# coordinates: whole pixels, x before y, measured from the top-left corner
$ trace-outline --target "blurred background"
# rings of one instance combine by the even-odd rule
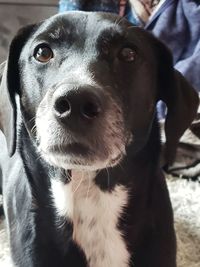
[[[58,12],[58,0],[4,0],[0,0],[0,63],[6,59],[8,50],[9,44],[11,40],[16,33],[18,29],[25,25],[45,19]]]

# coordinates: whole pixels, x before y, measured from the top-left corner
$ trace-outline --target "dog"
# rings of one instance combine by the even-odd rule
[[[87,267],[176,267],[176,241],[173,223],[173,215],[165,179],[161,167],[161,149],[160,134],[156,112],[156,103],[160,100],[164,101],[168,108],[165,127],[166,143],[164,154],[165,164],[172,162],[179,139],[195,116],[198,104],[198,96],[181,74],[173,69],[172,56],[166,47],[152,35],[144,30],[113,14],[74,11],[56,15],[40,23],[28,26],[20,30],[10,45],[8,60],[1,67],[0,108],[1,146],[1,171],[3,179],[3,200],[13,262],[15,266],[26,267]]]

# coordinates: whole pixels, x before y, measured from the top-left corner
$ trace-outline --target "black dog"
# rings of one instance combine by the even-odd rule
[[[163,99],[168,108],[166,123],[166,140],[165,159],[167,163],[172,160],[178,140],[195,116],[198,100],[196,93],[178,72],[173,71],[171,55],[164,45],[151,35],[143,30],[132,26],[129,22],[114,15],[101,13],[72,12],[55,16],[39,24],[26,27],[20,31],[11,43],[8,61],[4,64],[0,92],[0,126],[6,138],[9,156],[4,154],[1,164],[3,179],[4,206],[8,227],[13,261],[16,266],[25,267],[131,267],[176,267],[176,247],[172,211],[165,180],[160,167],[160,137],[156,114],[156,102]],[[1,136],[1,154],[6,153],[5,141]]]

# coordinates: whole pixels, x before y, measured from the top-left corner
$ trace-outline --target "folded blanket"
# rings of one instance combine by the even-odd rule
[[[189,178],[194,180],[198,180],[200,176],[200,107],[199,110],[195,120],[192,123],[192,124],[189,129],[187,129],[183,136],[182,136],[177,148],[176,155],[174,163],[170,166],[165,166],[165,171],[168,173],[185,178]],[[160,124],[163,146],[165,142],[164,124],[164,120],[159,122]]]

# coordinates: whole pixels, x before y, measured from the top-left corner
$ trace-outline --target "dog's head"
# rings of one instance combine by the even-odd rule
[[[1,85],[1,92],[3,96],[1,100],[0,125],[7,139],[10,154],[14,154],[16,141],[16,111],[15,94],[20,95],[20,105],[23,119],[30,136],[35,141],[42,156],[51,164],[64,168],[80,168],[99,169],[115,165],[126,153],[127,147],[131,145],[136,153],[142,149],[148,140],[155,114],[157,101],[161,99],[165,102],[168,108],[166,123],[167,146],[166,157],[170,160],[180,137],[189,125],[195,115],[198,99],[195,92],[181,75],[173,69],[171,54],[164,45],[150,34],[139,28],[132,26],[129,22],[114,15],[101,13],[71,12],[55,16],[37,25],[33,25],[22,29],[12,42]]]

